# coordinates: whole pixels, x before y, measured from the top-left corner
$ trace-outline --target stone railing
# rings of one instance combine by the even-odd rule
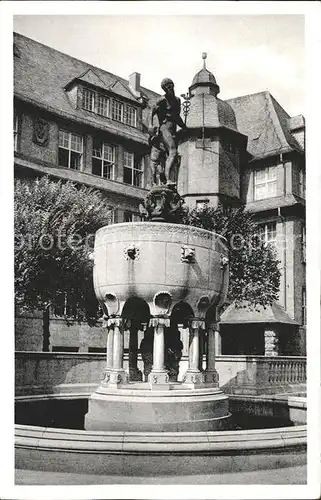
[[[17,395],[66,392],[89,393],[93,391],[100,381],[101,374],[106,365],[106,354],[21,351],[15,353],[15,379]],[[222,355],[216,357],[216,369],[219,375],[219,384],[223,391],[229,394],[274,394],[284,392],[297,392],[304,391],[304,385],[306,381],[306,358],[286,356],[275,357],[253,356],[226,356]],[[187,368],[187,357],[183,356],[180,365],[179,381],[183,375]],[[128,373],[128,354],[124,354],[124,368]],[[142,360],[138,355],[138,369],[143,370]]]
[[[216,361],[216,368],[220,376],[220,387],[226,392],[232,394],[273,394],[283,392],[293,392],[303,390],[306,382],[306,357],[288,356],[269,357],[261,356],[217,356]]]

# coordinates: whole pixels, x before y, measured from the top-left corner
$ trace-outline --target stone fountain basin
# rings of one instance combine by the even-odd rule
[[[86,431],[22,425],[16,425],[15,434],[15,452],[16,468],[21,469],[43,471],[68,472],[72,473],[117,476],[132,476],[135,483],[135,476],[179,476],[277,469],[306,464],[306,441],[307,437],[306,424],[288,427],[241,430],[194,432],[139,432],[117,431]],[[57,398],[57,395],[19,396],[20,401],[26,401]],[[84,397],[84,394],[65,394],[58,397],[69,399]],[[275,404],[282,401],[281,397]]]
[[[184,299],[196,312],[198,303],[201,297],[207,297],[210,304],[214,305],[225,299],[228,272],[224,272],[222,264],[222,257],[228,257],[228,253],[225,239],[220,235],[198,228],[176,224],[152,222],[135,222],[118,224],[106,226],[97,231],[95,240],[94,259],[94,284],[97,297],[100,301],[105,302],[106,294],[114,294],[121,307],[128,298],[138,297],[146,301],[153,310],[155,295],[161,292],[167,292],[171,294],[172,306]],[[184,248],[191,249],[195,252],[194,258],[189,261],[182,259]],[[136,249],[134,258],[130,257],[127,253],[129,246]],[[116,314],[120,311],[109,311]]]

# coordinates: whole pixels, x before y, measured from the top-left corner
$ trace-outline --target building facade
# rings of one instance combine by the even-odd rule
[[[149,166],[147,125],[151,107],[160,95],[140,85],[140,73],[134,73],[126,80],[18,34],[14,38],[14,150],[15,176],[35,178],[46,174],[52,178],[69,180],[99,189],[106,197],[110,206],[112,223],[140,220],[139,207],[152,183]],[[206,69],[204,60],[204,68],[193,78],[188,97],[190,107],[186,119],[188,130],[178,138],[181,163],[177,179],[179,192],[190,206],[202,206],[206,203],[236,206],[243,204],[253,213],[266,243],[276,243],[282,274],[279,304],[299,328],[300,344],[303,351],[306,315],[305,260],[305,191],[304,120],[302,116],[290,117],[267,91],[224,101],[218,98],[219,87],[213,74]],[[53,316],[51,320],[51,349],[103,350],[104,340],[96,328],[90,345],[88,327],[72,326],[72,335],[63,335],[63,320]],[[17,317],[16,326],[16,349],[25,348],[26,318]],[[40,348],[40,333],[32,348]]]

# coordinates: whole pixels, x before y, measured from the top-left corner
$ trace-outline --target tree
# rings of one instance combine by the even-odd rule
[[[278,298],[280,278],[279,262],[277,258],[276,251],[271,245],[266,245],[262,238],[258,227],[250,213],[245,211],[244,207],[233,209],[225,209],[220,205],[217,209],[206,204],[203,209],[184,207],[184,211],[182,219],[183,223],[213,231],[225,237],[227,241],[227,246],[229,251],[230,271],[230,278],[228,296],[228,302],[235,301],[237,307],[246,304],[253,307],[259,304],[265,306]]]
[[[92,279],[93,263],[91,259],[95,232],[101,227],[107,225],[110,221],[111,212],[101,193],[85,186],[80,187],[71,182],[53,181],[46,177],[35,180],[15,180],[15,199],[14,208],[15,230],[15,304],[22,310],[42,309],[44,323],[44,351],[49,349],[49,307],[67,296],[73,305],[72,315],[79,320],[96,320],[98,312],[98,303],[95,297]]]

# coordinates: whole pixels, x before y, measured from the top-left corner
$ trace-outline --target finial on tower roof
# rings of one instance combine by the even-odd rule
[[[206,63],[207,53],[205,52],[202,53],[203,63],[203,69],[206,69]]]

